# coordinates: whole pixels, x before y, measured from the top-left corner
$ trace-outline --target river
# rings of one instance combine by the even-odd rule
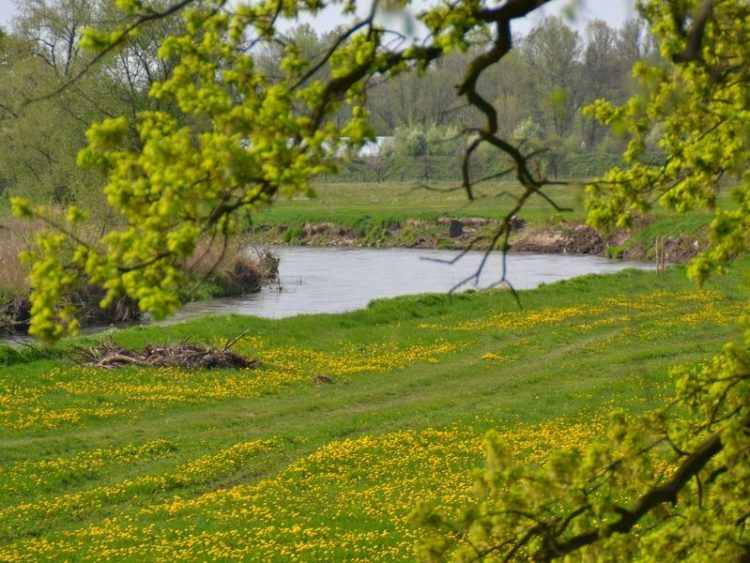
[[[457,256],[457,251],[413,249],[354,249],[299,247],[284,247],[272,250],[280,259],[280,285],[265,288],[260,293],[234,298],[223,298],[188,304],[166,322],[173,322],[200,315],[235,313],[271,318],[281,318],[300,314],[344,312],[364,307],[373,299],[431,292],[446,292],[477,271],[483,252],[473,252],[451,265],[437,261],[449,261]],[[508,279],[516,289],[526,289],[585,274],[614,272],[627,268],[652,268],[645,263],[615,261],[595,256],[535,254],[510,254],[507,258]],[[501,274],[501,254],[496,254],[486,263],[478,287],[486,287],[498,281]],[[466,284],[467,289],[475,286]]]

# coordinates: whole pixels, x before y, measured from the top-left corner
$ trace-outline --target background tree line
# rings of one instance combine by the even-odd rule
[[[485,99],[491,100],[498,111],[501,136],[524,141],[532,147],[543,151],[535,161],[545,174],[566,176],[589,177],[602,173],[617,163],[626,143],[595,120],[582,114],[581,108],[597,99],[605,98],[621,104],[638,89],[629,72],[636,61],[658,59],[657,45],[642,19],[629,19],[617,30],[600,20],[590,22],[582,34],[558,17],[547,17],[527,34],[514,40],[516,47],[481,77],[478,90]],[[372,81],[367,91],[367,106],[376,135],[394,137],[376,157],[355,160],[344,168],[338,179],[347,181],[416,180],[457,180],[460,160],[466,144],[465,130],[480,126],[484,116],[456,95],[456,85],[468,63],[478,53],[476,48],[443,57],[423,72],[402,74],[394,79]],[[287,35],[290,42],[300,47],[310,61],[322,59],[341,29],[319,35],[306,23],[291,30]],[[505,166],[488,151],[473,162],[478,175],[496,175]],[[267,69],[277,68],[285,50],[280,46],[261,57]],[[327,66],[323,64],[317,76],[327,77]]]
[[[12,195],[26,195],[39,202],[76,202],[100,216],[106,215],[101,189],[104,180],[93,172],[76,167],[76,154],[86,144],[85,131],[91,122],[118,115],[134,116],[142,110],[161,109],[162,102],[146,95],[151,85],[169,78],[174,63],[156,55],[161,39],[185,31],[181,17],[165,18],[143,29],[137,38],[90,69],[93,54],[79,48],[84,28],[115,26],[119,17],[114,0],[33,0],[19,5],[19,12],[10,29],[0,34],[0,171],[0,203]],[[583,106],[602,96],[619,104],[635,91],[629,71],[635,61],[656,56],[655,43],[641,20],[632,19],[616,30],[601,21],[592,21],[581,34],[560,18],[549,17],[516,42],[517,47],[483,75],[478,88],[483,97],[494,102],[500,121],[500,134],[538,149],[555,148],[541,152],[535,163],[548,175],[593,176],[617,164],[624,142],[580,111]],[[350,181],[411,180],[455,180],[466,141],[465,129],[480,125],[483,116],[456,96],[456,85],[468,60],[476,54],[472,50],[443,57],[423,72],[402,74],[394,79],[373,81],[368,85],[367,104],[375,134],[394,138],[374,157],[353,159],[335,179]],[[286,31],[278,43],[264,46],[257,56],[258,62],[271,77],[291,45],[312,62],[322,61],[341,30],[319,33],[305,23]],[[473,161],[476,175],[493,175],[505,166],[488,150]],[[325,79],[330,71],[326,61],[312,77]],[[332,119],[344,122],[350,110],[345,105]]]
[[[95,215],[105,214],[102,192],[103,177],[76,167],[76,155],[86,142],[85,132],[93,121],[118,115],[134,116],[139,111],[159,108],[160,102],[146,96],[150,85],[169,76],[172,69],[170,62],[155,55],[162,38],[184,29],[182,18],[168,18],[148,28],[121,50],[96,65],[91,66],[94,54],[81,48],[80,43],[84,29],[93,25],[114,25],[120,17],[115,0],[31,0],[19,4],[17,16],[10,30],[0,30],[0,179],[0,202],[7,202],[9,195],[21,194],[40,202],[70,203],[75,201],[93,211]],[[138,143],[137,136],[132,134],[132,143]]]

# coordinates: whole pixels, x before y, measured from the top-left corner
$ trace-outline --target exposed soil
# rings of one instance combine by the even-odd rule
[[[700,234],[684,235],[673,237],[667,237],[663,240],[665,261],[668,263],[685,263],[689,261],[699,253],[706,249],[708,245],[708,241],[706,235],[701,233]],[[641,247],[634,246],[624,253],[623,257],[630,260],[646,260],[650,257],[647,255],[646,250]]]
[[[558,228],[547,228],[539,230],[524,229],[517,233],[510,241],[512,250],[522,252],[577,254],[590,254],[599,255],[603,254],[608,244],[596,231],[583,224],[574,224]]]

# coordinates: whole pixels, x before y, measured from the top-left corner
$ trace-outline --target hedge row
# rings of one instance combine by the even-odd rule
[[[457,182],[461,180],[461,156],[425,156],[423,157],[376,157],[362,158],[345,165],[338,175],[323,177],[325,182],[375,182],[398,181],[452,181]],[[601,175],[611,168],[622,164],[621,155],[596,153],[572,154],[553,152],[547,152],[535,158],[531,165],[541,174],[551,178],[588,178]],[[495,174],[508,167],[508,163],[497,159],[484,158],[474,160],[472,164],[472,177],[477,178]],[[651,164],[661,164],[665,158],[661,153],[648,153],[644,159]]]

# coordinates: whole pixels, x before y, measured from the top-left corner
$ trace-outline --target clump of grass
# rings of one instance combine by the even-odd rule
[[[4,218],[0,223],[0,289],[0,333],[11,333],[18,330],[25,331],[28,325],[28,320],[30,312],[30,304],[27,297],[28,289],[27,271],[20,261],[19,253],[30,248],[35,233],[40,229],[40,225],[33,222],[19,220],[12,218]]]
[[[227,240],[219,244],[209,240],[201,242],[186,266],[193,276],[196,283],[191,296],[200,298],[206,293],[211,296],[222,295],[239,295],[261,291],[262,286],[277,279],[279,261],[269,250],[257,248],[251,250],[248,240],[240,237]]]
[[[50,227],[41,219],[18,219],[4,214],[0,219],[0,265],[0,295],[4,291],[14,296],[27,294],[29,289],[28,278],[28,272],[19,259],[19,254],[32,248],[36,236],[40,231]],[[76,232],[77,237],[93,246],[102,233],[102,223],[96,220],[92,220],[81,226]],[[62,223],[64,212],[63,208],[48,208],[48,212],[52,221]]]
[[[28,329],[30,317],[29,287],[26,269],[19,258],[20,252],[31,249],[36,234],[46,227],[42,220],[31,220],[3,217],[0,221],[0,296],[0,332],[24,332]],[[83,285],[67,298],[77,309],[81,322],[85,325],[96,325],[134,321],[140,319],[140,312],[134,300],[124,297],[116,300],[111,306],[104,310],[99,307],[99,303],[104,296],[104,290],[90,285]],[[86,225],[77,235],[84,240],[95,240],[100,228],[92,223]],[[62,211],[52,209],[53,217]]]

